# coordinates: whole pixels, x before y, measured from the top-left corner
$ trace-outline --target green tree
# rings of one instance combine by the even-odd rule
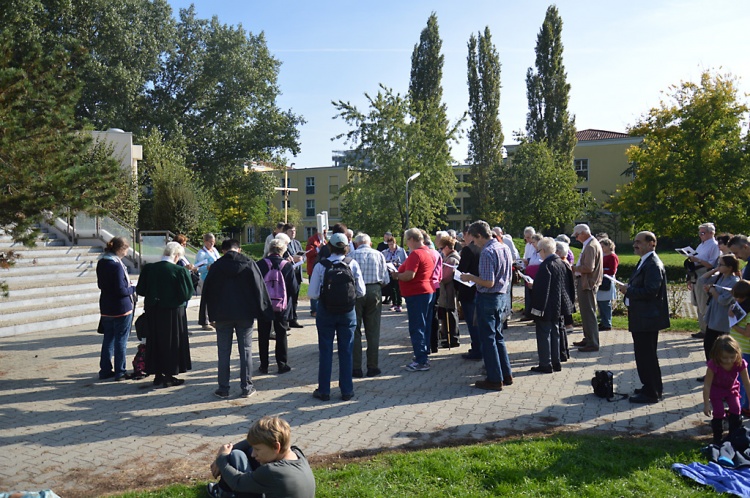
[[[275,193],[276,180],[274,176],[268,173],[253,171],[235,170],[226,177],[220,185],[219,191],[228,193],[218,200],[220,225],[232,232],[241,232],[246,224],[257,226],[270,226],[266,224],[269,208],[269,204],[272,200]]]
[[[502,149],[504,137],[499,116],[501,66],[497,50],[492,43],[490,30],[487,26],[483,34],[479,32],[478,37],[471,36],[468,45],[469,53],[467,59],[468,66],[469,114],[473,125],[468,134],[469,141],[468,160],[471,166],[470,196],[473,202],[472,214],[474,218],[494,221],[500,218],[497,194],[500,180],[505,176],[502,171]]]
[[[76,106],[77,117],[102,130],[114,127],[137,133],[144,130],[149,118],[145,98],[147,87],[154,81],[159,65],[160,55],[166,52],[174,41],[175,23],[169,3],[165,0],[77,0],[70,3],[70,15],[61,17],[60,31],[76,39],[86,49],[75,53],[72,61],[74,70],[83,84],[81,97]]]
[[[627,173],[634,175],[633,181],[619,188],[607,206],[612,211],[620,214],[624,223],[636,231],[648,229],[662,236],[678,237],[693,237],[698,224],[709,221],[714,222],[720,231],[747,233],[750,229],[750,163],[747,159],[748,136],[742,137],[741,124],[748,111],[747,105],[739,101],[736,79],[728,74],[716,74],[706,71],[701,76],[699,83],[685,82],[671,88],[667,98],[641,118],[629,131],[631,135],[643,137],[643,143],[628,149],[627,154],[632,166]]]
[[[562,20],[555,5],[551,5],[547,10],[543,24],[537,37],[535,66],[537,71],[528,68],[526,80],[529,112],[527,116],[526,132],[529,140],[537,142],[546,142],[555,154],[560,156],[560,160],[572,166],[574,149],[577,142],[575,134],[575,117],[570,115],[568,109],[570,86],[567,82],[567,77],[563,63]]]
[[[445,143],[456,140],[458,124],[446,132],[442,132],[444,124],[432,114],[413,115],[414,108],[408,97],[403,97],[382,86],[375,99],[366,94],[370,110],[365,114],[349,103],[341,101],[333,103],[339,113],[336,117],[343,118],[353,129],[337,138],[346,137],[348,143],[356,145],[352,158],[353,170],[349,183],[341,189],[342,215],[346,223],[371,233],[378,233],[396,227],[407,229],[404,197],[407,178],[418,172],[422,175],[410,183],[409,224],[431,230],[445,225],[443,217],[455,195],[456,178],[449,160],[433,147],[435,137],[443,133],[441,140]]]
[[[508,187],[504,194],[509,206],[522,207],[506,211],[503,221],[508,227],[508,231],[519,232],[526,226],[531,225],[541,232],[562,226],[574,220],[577,215],[581,213],[584,206],[584,198],[570,186],[576,182],[576,174],[571,167],[560,168],[554,154],[545,143],[526,141],[517,147],[510,159],[509,175],[506,182]]]
[[[439,33],[439,28],[436,14],[433,12],[428,19],[426,27],[421,31],[419,43],[415,45],[411,60],[411,72],[409,88],[409,96],[413,106],[436,106],[445,112],[445,108],[441,104],[443,90],[441,82],[444,57],[441,53],[442,43]]]
[[[123,174],[115,160],[91,153],[91,137],[75,119],[74,112],[81,86],[70,66],[70,52],[66,47],[49,41],[52,34],[45,30],[47,11],[41,2],[26,1],[13,3],[0,11],[0,148],[0,226],[11,225],[10,232],[18,240],[30,241],[35,236],[27,230],[42,218],[44,211],[57,212],[66,207],[74,211],[91,211],[99,208],[116,194],[115,185]]]
[[[174,137],[170,140],[164,139],[159,131],[154,129],[144,141],[144,159],[141,163],[142,182],[150,193],[145,199],[141,212],[141,229],[170,230],[176,233],[184,233],[194,240],[198,240],[200,220],[202,191],[199,179],[186,167],[184,158],[185,152],[184,144]]]
[[[275,101],[280,92],[277,81],[280,64],[269,52],[264,35],[249,34],[240,26],[235,27],[223,24],[215,17],[209,21],[196,18],[194,7],[180,11],[174,44],[161,58],[162,65],[147,96],[147,107],[153,111],[147,117],[168,139],[180,129],[185,135],[187,164],[202,176],[207,185],[216,186],[234,169],[238,169],[248,160],[275,160],[287,150],[295,154],[300,151],[298,126],[304,123],[303,118],[278,108]]]

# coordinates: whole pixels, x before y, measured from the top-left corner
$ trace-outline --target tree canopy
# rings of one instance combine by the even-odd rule
[[[457,125],[446,132],[440,119],[430,114],[415,116],[409,97],[404,97],[381,85],[381,89],[374,98],[366,94],[370,109],[365,114],[348,102],[339,101],[333,103],[339,113],[337,117],[345,120],[353,129],[341,136],[357,147],[351,157],[353,169],[349,183],[341,189],[343,219],[349,225],[374,233],[397,228],[406,229],[405,191],[407,178],[418,172],[422,175],[409,184],[409,224],[430,230],[444,225],[443,217],[455,195],[456,178],[448,157],[432,146],[438,135],[447,143],[456,139]]]
[[[572,221],[583,209],[584,199],[571,185],[576,183],[576,174],[572,167],[560,167],[554,154],[545,143],[527,141],[520,144],[511,155],[507,181],[503,183],[506,187],[501,196],[509,208],[505,212],[502,220],[508,231],[521,232],[526,225],[534,226],[540,233],[552,228],[559,228]]]
[[[623,222],[635,231],[650,230],[660,236],[678,237],[694,237],[697,225],[709,221],[715,223],[718,230],[736,233],[750,233],[750,163],[747,159],[748,136],[742,136],[741,124],[748,111],[747,105],[740,102],[735,78],[727,74],[714,74],[704,71],[699,82],[684,82],[671,87],[666,99],[639,119],[629,130],[630,134],[643,137],[643,143],[628,149],[627,154],[632,166],[625,174],[634,176],[633,180],[619,188],[607,206],[612,211],[621,214]]]
[[[497,50],[492,42],[489,27],[485,27],[484,34],[472,35],[468,43],[468,58],[469,116],[472,122],[469,132],[468,162],[471,166],[471,178],[469,190],[472,200],[472,214],[474,218],[494,221],[500,218],[497,194],[499,190],[503,165],[502,150],[504,137],[499,116],[501,67]]]
[[[30,240],[29,227],[42,219],[44,211],[56,212],[66,207],[75,211],[92,209],[101,206],[117,194],[115,186],[125,174],[111,157],[102,156],[91,146],[91,137],[75,119],[75,107],[80,95],[80,84],[71,68],[69,47],[54,44],[49,38],[54,35],[44,29],[47,12],[42,2],[28,2],[0,11],[0,136],[0,226],[11,225],[11,233],[18,240]]]

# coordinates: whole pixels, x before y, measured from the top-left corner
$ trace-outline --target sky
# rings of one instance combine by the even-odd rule
[[[217,17],[222,24],[239,25],[254,34],[264,33],[270,53],[282,63],[278,77],[281,94],[276,102],[281,109],[290,109],[307,121],[300,129],[301,154],[287,158],[297,168],[332,166],[332,151],[351,148],[351,144],[331,138],[350,129],[336,114],[332,101],[348,101],[367,112],[366,94],[376,95],[381,84],[403,95],[408,91],[412,52],[432,11],[437,15],[445,62],[443,70],[443,99],[452,123],[461,118],[468,109],[467,67],[468,39],[489,26],[502,65],[500,117],[506,143],[514,143],[513,133],[525,129],[527,109],[525,78],[527,69],[534,66],[536,40],[549,3],[536,0],[413,0],[349,1],[169,0],[177,17],[179,9],[194,5],[199,18]],[[697,81],[704,70],[736,75],[742,96],[750,90],[750,61],[747,35],[750,25],[750,3],[746,0],[631,0],[627,2],[564,0],[556,2],[563,24],[564,63],[571,88],[569,110],[575,117],[577,130],[594,129],[623,132],[669,95],[670,86],[686,81]],[[472,123],[466,120],[462,139],[451,147],[454,160],[464,164],[467,154],[466,132]]]

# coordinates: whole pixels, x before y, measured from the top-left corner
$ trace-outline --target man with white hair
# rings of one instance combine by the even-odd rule
[[[596,294],[603,277],[603,268],[602,264],[603,254],[600,243],[592,235],[589,226],[585,224],[579,224],[574,227],[573,237],[584,245],[574,270],[580,311],[584,336],[583,340],[573,344],[579,347],[578,352],[596,352],[600,349],[598,322],[596,312]]]
[[[694,275],[690,275],[688,279],[688,288],[691,292],[691,303],[696,307],[700,328],[700,333],[705,335],[706,327],[705,315],[708,303],[708,293],[704,290],[704,286],[698,281],[707,271],[716,267],[719,257],[721,253],[717,242],[715,238],[715,225],[712,223],[703,223],[698,228],[698,232],[701,242],[696,249],[696,254],[688,258],[694,267]],[[695,334],[698,338],[702,336]]]
[[[382,372],[379,368],[379,346],[382,308],[382,288],[390,282],[384,255],[371,247],[372,243],[369,235],[365,233],[358,233],[354,240],[357,248],[350,256],[358,263],[364,279],[366,291],[364,296],[357,298],[355,306],[357,323],[354,335],[353,352],[353,377],[360,378],[364,376],[362,368],[362,324],[364,324],[367,347],[367,377],[373,377],[378,375]]]

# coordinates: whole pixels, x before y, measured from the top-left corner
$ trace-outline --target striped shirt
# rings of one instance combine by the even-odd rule
[[[365,284],[378,284],[386,285],[390,282],[390,278],[386,268],[386,261],[384,255],[380,252],[366,245],[362,245],[349,255],[358,263],[363,275]]]

